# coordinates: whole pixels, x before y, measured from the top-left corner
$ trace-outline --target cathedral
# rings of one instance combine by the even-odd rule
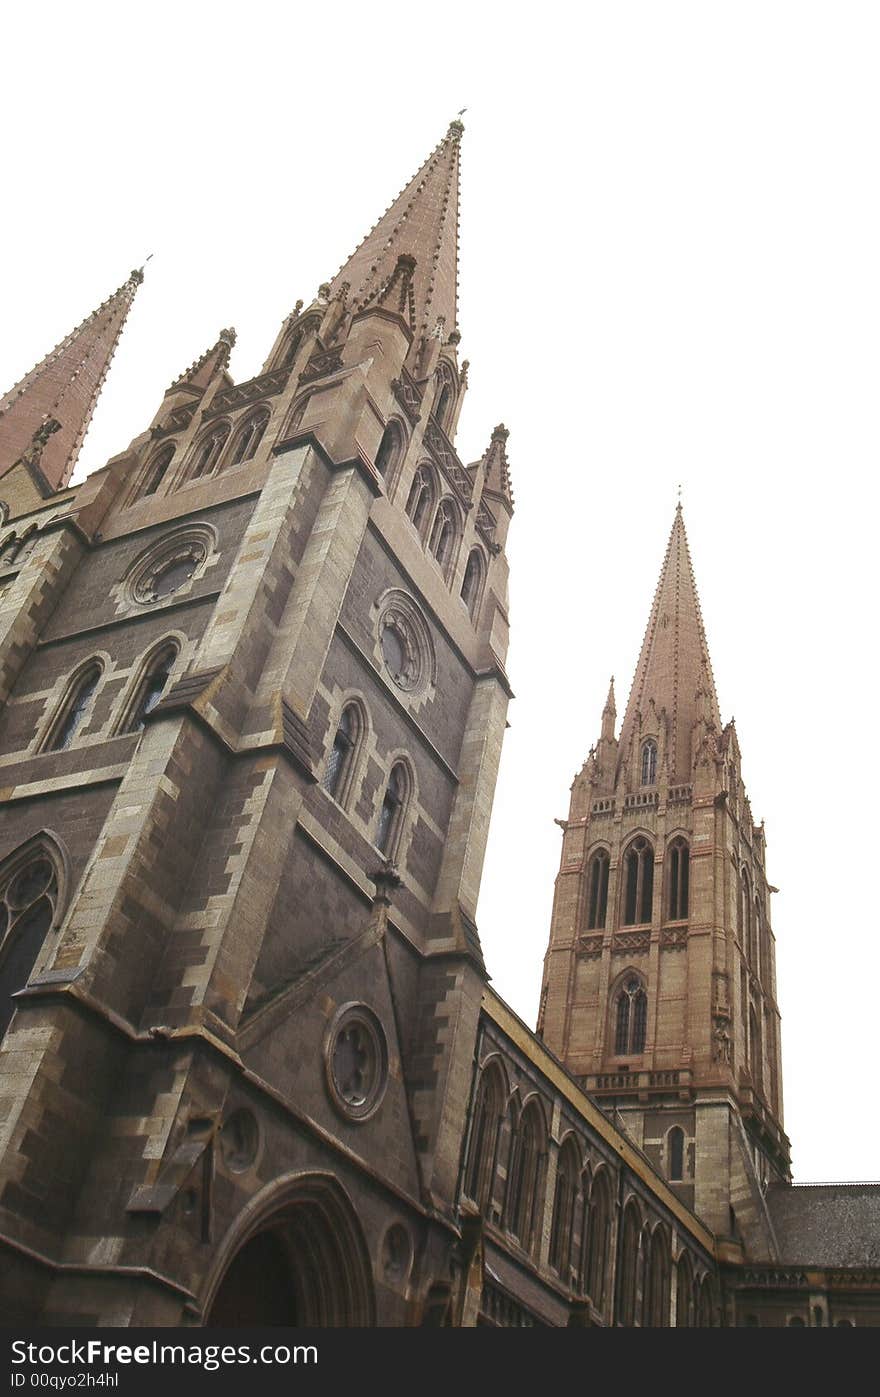
[[[479,460],[463,462],[454,442],[469,369],[459,355],[458,260],[461,123],[456,121],[336,275],[287,315],[257,377],[237,383],[230,369],[236,334],[228,328],[167,389],[150,425],[77,486],[70,479],[134,297],[143,293],[138,270],[0,400],[0,1298],[6,1323],[69,1326],[845,1327],[880,1324],[880,1185],[792,1185],[783,1115],[779,1001],[763,826],[753,824],[735,727],[722,719],[681,508],[658,525],[659,580],[621,724],[613,685],[570,794],[535,1032],[492,989],[475,918],[509,701],[507,537],[514,511],[506,427],[495,427]]]

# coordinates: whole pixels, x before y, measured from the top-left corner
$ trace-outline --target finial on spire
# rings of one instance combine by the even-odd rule
[[[682,486],[680,482],[677,487],[677,511],[680,512],[682,508]]]

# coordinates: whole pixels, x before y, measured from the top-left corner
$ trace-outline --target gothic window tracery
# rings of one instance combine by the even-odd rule
[[[678,1260],[676,1268],[676,1327],[682,1327],[687,1328],[694,1327],[694,1298],[693,1269],[687,1252],[682,1252]]]
[[[401,458],[404,444],[403,436],[399,423],[392,420],[385,427],[377,452],[375,460],[375,467],[378,474],[384,478],[389,478],[394,472]]]
[[[495,1064],[491,1064],[483,1070],[477,1095],[465,1182],[465,1192],[484,1214],[491,1199],[500,1127],[505,1101],[504,1083],[500,1068]]]
[[[670,920],[683,920],[688,917],[689,905],[689,849],[687,841],[683,837],[674,839],[668,850],[669,869],[668,882],[668,916]]]
[[[472,619],[475,615],[478,607],[485,568],[482,555],[478,548],[473,548],[469,554],[465,570],[461,591],[461,597]]]
[[[157,705],[165,693],[170,675],[178,655],[178,646],[172,642],[160,648],[149,661],[136,692],[134,701],[121,729],[124,732],[138,732],[143,730],[147,716]]]
[[[377,827],[376,844],[379,849],[388,859],[393,860],[398,851],[407,801],[411,788],[411,780],[407,766],[403,761],[398,761],[392,767],[384,794]]]
[[[595,1308],[601,1311],[603,1307],[610,1242],[611,1212],[611,1197],[606,1173],[603,1169],[593,1179],[589,1197],[589,1207],[584,1210],[585,1219],[582,1246],[581,1289],[591,1300]]]
[[[667,1138],[668,1164],[668,1176],[671,1181],[682,1181],[684,1174],[684,1150],[685,1138],[683,1129],[675,1125],[669,1132]]]
[[[4,876],[0,874],[0,1037],[4,1033],[12,1017],[15,1006],[12,996],[27,984],[47,933],[55,923],[59,902],[59,880],[57,868],[47,849],[36,844],[29,856],[13,858]]]
[[[211,472],[216,465],[229,434],[230,428],[228,423],[222,423],[217,425],[202,438],[195,448],[193,458],[194,465],[191,474],[192,478],[199,478]]]
[[[450,560],[457,529],[457,522],[454,508],[449,500],[442,500],[437,509],[430,537],[429,549],[441,567],[445,570]]]
[[[414,476],[407,502],[406,512],[416,529],[421,533],[432,508],[435,496],[433,477],[427,466],[421,465],[417,470]]]
[[[43,746],[43,751],[61,751],[69,748],[91,708],[93,699],[102,675],[102,667],[98,661],[93,661],[82,670],[69,689],[52,724],[47,738]]]
[[[448,368],[442,366],[439,373],[439,383],[432,410],[435,420],[444,432],[448,432],[454,403],[455,391]]]
[[[343,708],[328,760],[323,783],[325,790],[341,804],[347,795],[357,755],[358,748],[365,726],[362,710],[357,702],[350,702]]]
[[[628,847],[624,859],[624,912],[623,921],[625,925],[635,925],[651,922],[652,916],[654,854],[651,844],[644,836],[637,836]]]
[[[569,1139],[564,1144],[559,1154],[552,1212],[549,1263],[564,1282],[568,1282],[579,1163],[577,1149],[573,1141]]]
[[[668,1327],[670,1303],[670,1275],[671,1259],[669,1238],[663,1226],[658,1224],[651,1234],[645,1268],[645,1291],[643,1307],[643,1323],[649,1327]]]
[[[588,929],[601,929],[605,927],[607,912],[607,905],[610,859],[607,849],[599,849],[592,857],[589,864],[588,887]]]
[[[657,743],[652,739],[648,739],[643,743],[641,755],[641,786],[652,786],[656,784],[657,766]]]
[[[240,430],[235,442],[229,464],[233,466],[253,458],[261,442],[270,418],[269,408],[263,408],[254,414],[248,419]]]
[[[624,979],[615,998],[614,1023],[615,1027],[614,1050],[616,1056],[638,1055],[644,1052],[646,1037],[647,1011],[647,995],[642,981],[634,974],[628,974]]]
[[[156,454],[148,466],[142,491],[142,497],[148,496],[156,492],[163,480],[174,456],[177,444],[171,442],[162,447]]]
[[[537,1212],[543,1159],[546,1153],[545,1136],[539,1108],[536,1104],[528,1104],[524,1110],[513,1143],[506,1210],[508,1229],[526,1251],[531,1250],[535,1217]]]
[[[631,1327],[635,1324],[638,1287],[641,1232],[641,1224],[637,1205],[631,1200],[625,1208],[622,1224],[620,1306],[620,1324],[626,1327]]]

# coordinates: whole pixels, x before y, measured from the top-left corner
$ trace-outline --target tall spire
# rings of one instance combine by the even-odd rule
[[[665,709],[667,724],[667,767],[671,781],[688,782],[691,776],[691,740],[694,724],[701,718],[720,728],[720,715],[680,502],[676,509],[669,540],[621,730],[620,749],[624,755],[639,730],[639,714],[645,720],[652,700],[658,718]]]
[[[143,270],[134,270],[124,284],[68,335],[0,400],[0,477],[23,457],[40,471],[51,492],[63,488],[69,480],[137,288],[143,280]]]
[[[356,312],[377,301],[402,314],[413,330],[415,347],[434,334],[444,340],[457,326],[459,150],[463,126],[459,120],[452,121],[446,135],[329,284],[331,296],[342,293],[346,286],[349,307]]]

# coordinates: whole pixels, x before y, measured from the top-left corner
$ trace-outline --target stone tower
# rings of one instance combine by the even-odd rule
[[[79,487],[66,486],[81,431],[51,376],[26,425],[1,443],[0,488],[10,518],[0,542],[0,755],[6,799],[0,811],[1,1030],[0,1233],[5,1315],[53,1323],[409,1323],[447,1295],[457,1232],[452,1222],[485,971],[474,916],[508,701],[506,536],[513,509],[502,426],[478,461],[463,464],[453,444],[469,367],[458,356],[457,285],[460,123],[456,123],[337,275],[287,317],[259,376],[239,384],[230,375],[231,329],[170,386],[149,428]],[[48,416],[63,424],[44,444],[42,479],[21,458]],[[81,374],[83,404],[100,386],[99,356],[84,356]],[[117,330],[133,286],[111,301]],[[60,351],[77,358],[84,328]]]
[[[677,507],[619,738],[613,683],[602,715],[601,734],[573,784],[546,954],[539,1031],[549,1047],[639,1145],[658,1171],[716,1234],[744,1247],[751,1259],[772,1259],[776,1250],[764,1196],[769,1183],[789,1179],[788,1142],[783,1132],[779,1019],[763,827],[754,825],[741,774],[740,753],[733,721],[722,726],[682,513]]]

